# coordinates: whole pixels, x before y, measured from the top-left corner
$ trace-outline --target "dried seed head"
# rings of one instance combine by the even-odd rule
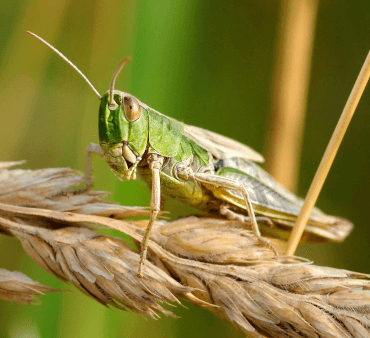
[[[104,305],[110,305],[122,309],[129,309],[155,318],[157,312],[169,315],[174,315],[156,302],[159,301],[164,303],[171,302],[179,303],[176,297],[184,297],[194,289],[181,285],[154,265],[148,263],[145,269],[145,279],[136,278],[139,261],[139,255],[129,247],[121,240],[101,235],[91,230],[82,228],[67,228],[55,230],[28,227],[24,226],[23,229],[12,230],[13,234],[19,239],[27,252],[39,265],[59,278],[63,280],[72,282],[78,289]]]
[[[103,191],[86,191],[82,194],[76,194],[71,188],[86,182],[84,178],[80,173],[67,168],[60,168],[33,170],[6,170],[6,168],[23,163],[23,161],[18,162],[0,162],[0,204],[32,208],[38,208],[89,215],[96,215],[119,219],[143,216],[148,216],[150,212],[146,209],[141,207],[131,207],[121,206],[101,199],[108,194]],[[37,226],[55,229],[72,225],[66,225],[66,224],[55,219],[48,220],[30,215],[26,217],[28,223]],[[5,206],[2,211],[2,215],[11,215],[5,211],[8,209]],[[7,232],[0,224],[0,232]],[[80,227],[86,225],[79,223]],[[76,222],[72,226],[77,226]]]
[[[56,292],[61,291],[43,285],[31,279],[25,275],[19,272],[0,269],[0,299],[7,300],[14,302],[32,304],[38,303],[32,296],[38,295],[42,295],[47,292]]]
[[[0,227],[5,233],[15,235],[28,253],[39,265],[62,280],[70,281],[83,292],[103,304],[131,310],[155,317],[157,313],[173,314],[157,303],[178,303],[177,298],[184,298],[215,313],[235,325],[248,336],[255,337],[363,337],[370,336],[370,285],[369,276],[344,270],[315,266],[303,259],[282,256],[275,258],[268,249],[264,247],[239,223],[227,220],[192,217],[169,223],[162,221],[155,223],[149,247],[149,261],[145,266],[143,279],[136,278],[139,255],[119,239],[100,234],[88,228],[89,224],[96,224],[118,230],[130,236],[139,243],[142,239],[144,222],[120,221],[114,218],[142,212],[142,209],[129,209],[101,201],[102,193],[84,192],[78,195],[66,192],[72,183],[80,180],[76,173],[68,169],[47,169],[43,171],[14,171],[0,170],[0,190],[6,193],[0,195]],[[115,210],[112,218],[103,216],[110,215],[111,210]],[[26,207],[28,199],[32,207]]]

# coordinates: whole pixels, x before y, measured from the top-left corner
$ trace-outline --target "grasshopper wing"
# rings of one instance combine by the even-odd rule
[[[241,143],[216,133],[197,127],[189,125],[185,125],[184,132],[185,136],[191,139],[204,149],[213,155],[216,159],[224,159],[234,157],[238,157],[243,159],[252,161],[257,162],[264,162],[264,157],[249,147]]]

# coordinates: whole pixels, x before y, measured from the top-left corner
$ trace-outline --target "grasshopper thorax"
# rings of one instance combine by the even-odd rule
[[[124,174],[135,164],[140,160],[146,149],[148,141],[149,126],[148,117],[148,112],[141,106],[139,101],[135,97],[128,93],[117,90],[114,90],[113,96],[114,100],[113,105],[110,98],[111,95],[110,90],[102,96],[99,111],[99,132],[100,144],[104,151],[106,160],[111,167],[119,173]]]

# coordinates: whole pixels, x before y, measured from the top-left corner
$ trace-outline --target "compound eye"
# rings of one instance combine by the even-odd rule
[[[125,96],[123,100],[123,104],[125,116],[128,121],[133,122],[140,118],[141,113],[141,109],[139,104],[137,100],[133,97],[129,96]]]

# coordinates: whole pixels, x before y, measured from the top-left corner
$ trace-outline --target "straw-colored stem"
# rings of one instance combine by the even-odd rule
[[[295,191],[297,180],[305,116],[307,95],[309,83],[312,49],[315,31],[318,0],[303,0],[299,1],[281,1],[281,8],[278,39],[274,70],[274,79],[272,93],[271,115],[269,125],[267,148],[267,155],[266,170],[278,181],[289,190]]]
[[[362,68],[346,104],[323,157],[307,195],[304,203],[293,230],[290,238],[288,242],[286,254],[289,255],[293,255],[297,247],[305,226],[323,185],[345,133],[368,81],[370,74],[370,52],[369,52]]]

